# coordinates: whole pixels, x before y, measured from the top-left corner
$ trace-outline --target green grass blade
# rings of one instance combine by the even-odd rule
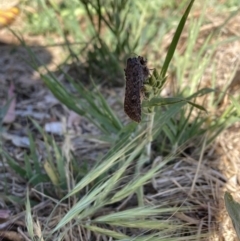
[[[168,51],[167,55],[164,62],[160,75],[162,79],[164,78],[167,72],[168,68],[173,56],[177,46],[179,40],[184,27],[187,20],[187,18],[194,2],[194,0],[191,0],[191,1],[188,6],[185,12],[180,21],[173,38],[169,48]]]
[[[240,239],[240,204],[234,200],[232,196],[229,192],[225,192],[224,199],[225,201],[225,205],[229,215],[231,219],[236,232],[239,239]]]

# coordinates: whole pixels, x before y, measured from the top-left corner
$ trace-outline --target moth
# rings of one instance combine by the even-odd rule
[[[147,62],[143,57],[139,56],[138,57],[128,58],[126,68],[124,69],[125,73],[126,83],[125,93],[124,106],[124,110],[127,115],[134,121],[139,123],[141,120],[141,105],[144,93],[143,90],[143,84],[144,82],[148,77],[150,73],[148,68],[147,66]]]

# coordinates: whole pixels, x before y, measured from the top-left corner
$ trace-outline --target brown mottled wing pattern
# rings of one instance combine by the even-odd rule
[[[147,67],[146,62],[142,57],[138,56],[138,58],[134,57],[135,58],[128,58],[127,63],[126,70],[125,68],[126,86],[125,95],[124,106],[124,110],[127,115],[134,121],[138,122],[138,124],[141,120],[141,91],[143,84],[144,80],[148,77],[149,73],[149,71]]]

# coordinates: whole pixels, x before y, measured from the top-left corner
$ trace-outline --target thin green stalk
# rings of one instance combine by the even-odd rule
[[[154,122],[154,119],[155,113],[153,108],[153,112],[148,116],[148,120],[147,125],[148,125],[147,130],[147,135],[148,143],[146,147],[146,154],[148,158],[149,162],[151,158],[151,146],[153,138],[152,133],[153,126]]]
[[[146,151],[146,157],[144,158],[145,155],[142,155],[142,157],[138,162],[138,164],[136,170],[136,175],[138,176],[142,175],[141,170],[142,172],[142,168],[145,163],[149,163],[151,158],[151,146],[153,138],[152,135],[153,126],[155,113],[153,112],[148,116],[146,138],[147,138]],[[140,187],[139,187],[136,193],[138,201],[138,205],[139,207],[143,207],[144,205],[143,197],[144,195],[143,186],[142,186]]]

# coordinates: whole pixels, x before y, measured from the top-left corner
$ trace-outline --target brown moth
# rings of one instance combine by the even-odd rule
[[[147,66],[147,62],[143,57],[139,56],[138,57],[128,58],[127,61],[126,69],[124,69],[125,73],[126,81],[125,98],[124,103],[124,110],[127,115],[134,121],[138,122],[138,124],[141,120],[141,104],[143,96],[143,84],[149,75],[149,70]]]

